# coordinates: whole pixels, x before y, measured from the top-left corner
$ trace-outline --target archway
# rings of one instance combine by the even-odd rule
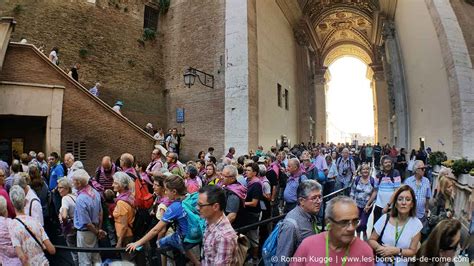
[[[342,56],[333,61],[328,67],[328,72],[331,78],[327,81],[326,90],[326,112],[327,118],[326,123],[327,141],[335,143],[374,143],[375,139],[374,108],[373,92],[370,79],[366,76],[368,65],[362,60],[354,56]]]

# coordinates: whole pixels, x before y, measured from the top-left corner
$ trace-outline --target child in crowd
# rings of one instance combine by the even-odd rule
[[[187,190],[183,178],[176,175],[170,175],[164,180],[165,193],[168,198],[172,202],[167,209],[158,224],[154,227],[141,239],[133,243],[128,244],[126,250],[128,251],[132,251],[150,241],[154,236],[158,235],[158,247],[163,249],[170,248],[176,249],[187,256],[194,265],[200,265],[199,260],[195,257],[191,251],[192,246],[185,242],[183,240],[187,233],[188,229],[188,224],[186,212],[182,206],[181,202],[185,197]],[[163,237],[165,234],[170,223],[176,224],[176,231],[171,235]]]

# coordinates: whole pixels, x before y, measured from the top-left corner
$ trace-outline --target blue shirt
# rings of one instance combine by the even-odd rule
[[[382,171],[377,174],[375,181],[375,189],[377,189],[377,196],[376,200],[375,205],[384,208],[389,203],[393,193],[395,192],[397,188],[401,186],[401,178],[399,173],[397,169],[392,169],[388,175]],[[393,178],[393,183],[392,181]]]
[[[422,219],[425,215],[426,205],[426,201],[430,199],[432,195],[431,190],[431,186],[429,181],[427,177],[422,177],[421,181],[419,185],[416,184],[416,180],[415,176],[411,176],[405,180],[405,184],[409,186],[414,190],[416,198],[416,212],[417,218]]]
[[[62,177],[64,177],[64,170],[61,164],[59,163],[57,163],[51,170],[50,178],[49,183],[49,189],[52,190],[56,188],[58,179],[59,179]]]
[[[99,215],[102,210],[100,194],[95,190],[91,188],[91,190],[95,197],[93,197],[83,192],[79,192],[79,195],[77,196],[75,209],[74,214],[74,227],[77,229],[86,229],[87,227],[86,225],[91,223],[95,225],[99,225]]]
[[[301,182],[302,181],[309,179],[304,175],[299,176],[301,177],[290,176],[288,179],[284,192],[284,201],[290,203],[296,203],[297,201],[297,189],[299,185],[301,178]]]
[[[187,215],[185,211],[182,206],[181,201],[174,201],[167,209],[163,215],[162,219],[161,219],[163,222],[170,223],[176,222],[177,226],[176,232],[182,237],[186,236],[188,229]]]

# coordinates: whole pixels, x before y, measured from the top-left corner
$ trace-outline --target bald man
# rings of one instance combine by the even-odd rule
[[[99,166],[96,170],[95,179],[99,184],[103,186],[104,190],[108,189],[112,189],[113,191],[112,183],[113,185],[113,176],[117,171],[121,171],[120,167],[116,166],[111,160],[112,159],[108,156],[104,156],[102,159],[101,166]]]

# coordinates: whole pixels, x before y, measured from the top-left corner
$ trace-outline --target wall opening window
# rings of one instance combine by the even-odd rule
[[[278,106],[281,107],[282,107],[282,88],[280,84],[277,84],[277,92]]]
[[[159,14],[158,10],[150,6],[145,5],[144,18],[144,26],[142,27],[152,29],[155,31],[157,30],[158,24],[158,20]]]
[[[285,91],[285,95],[284,93],[285,103],[285,109],[288,110],[289,110],[289,92],[286,88]]]
[[[87,153],[86,142],[84,141],[75,142],[73,141],[67,141],[66,144],[66,153],[72,153],[76,161],[86,161],[87,157]]]

